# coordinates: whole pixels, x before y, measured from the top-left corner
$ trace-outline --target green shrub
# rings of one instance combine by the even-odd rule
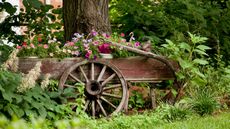
[[[197,113],[202,116],[208,114],[212,114],[217,108],[218,110],[219,105],[217,101],[211,91],[199,89],[199,91],[192,96],[191,97],[190,105],[192,110],[193,110]]]
[[[59,104],[55,101],[54,100],[58,98],[62,99],[66,99],[62,96],[62,92],[58,91],[54,92],[44,91],[40,86],[36,86],[33,88],[26,91],[27,92],[19,93],[16,88],[20,85],[21,81],[21,75],[7,71],[0,70],[0,100],[1,98],[0,105],[0,112],[9,117],[16,116],[20,118],[23,117],[28,117],[30,116],[48,118],[53,119],[66,118],[73,114],[71,108],[64,105]]]
[[[186,108],[181,105],[179,104],[181,103],[176,103],[174,106],[172,105],[162,103],[162,104],[159,105],[159,108],[158,106],[155,112],[158,117],[160,117],[160,119],[171,122],[174,121],[187,119],[191,113],[188,108]]]
[[[1,44],[0,42],[0,65],[7,60],[9,56],[12,51],[13,48],[7,45]]]

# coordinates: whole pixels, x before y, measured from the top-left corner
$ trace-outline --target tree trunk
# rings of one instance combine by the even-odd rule
[[[64,23],[65,35],[65,39],[66,41],[70,41],[74,33],[86,33],[84,34],[90,33],[93,29],[99,32],[100,33],[111,33],[111,29],[109,19],[108,12],[108,8],[109,0],[63,0],[63,13]]]

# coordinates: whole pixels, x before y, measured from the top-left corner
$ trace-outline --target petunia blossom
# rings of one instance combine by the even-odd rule
[[[23,47],[21,46],[16,46],[17,49],[21,49]]]
[[[44,44],[43,47],[44,49],[48,49],[48,45],[46,44]]]
[[[25,42],[23,42],[22,45],[22,47],[27,47],[27,43]]]
[[[140,46],[140,42],[135,42],[134,45],[134,47],[139,47]]]
[[[123,37],[126,35],[123,33],[121,33],[120,36]]]
[[[106,43],[103,44],[99,46],[98,45],[99,52],[104,53],[111,53],[110,44]]]
[[[30,46],[31,48],[35,48],[35,45],[31,43]]]
[[[93,29],[91,32],[92,35],[95,36],[99,33],[97,32]]]

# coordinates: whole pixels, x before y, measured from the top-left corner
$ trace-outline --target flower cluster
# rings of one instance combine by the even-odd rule
[[[22,57],[29,56],[37,56],[42,58],[53,57],[61,58],[68,57],[84,57],[88,59],[95,59],[99,57],[99,53],[110,53],[114,55],[116,57],[122,57],[131,56],[129,52],[120,48],[114,46],[109,42],[115,42],[124,45],[137,48],[140,48],[141,45],[140,42],[135,41],[135,39],[132,32],[130,35],[129,34],[130,38],[128,42],[125,38],[126,37],[124,33],[118,34],[113,34],[112,36],[105,33],[100,34],[94,30],[93,30],[87,35],[76,33],[74,34],[71,40],[63,44],[54,40],[47,43],[42,42],[42,39],[39,37],[33,39],[35,40],[28,42],[24,42],[20,45],[16,46],[20,51],[18,55]]]

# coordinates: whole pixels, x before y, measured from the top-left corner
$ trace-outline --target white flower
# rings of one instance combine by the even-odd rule
[[[41,61],[40,61],[38,62],[37,62],[33,69],[32,69],[27,73],[29,74],[25,74],[22,79],[21,82],[20,86],[17,88],[18,92],[25,92],[25,91],[30,89],[34,87],[36,83],[36,81],[39,77],[41,72],[41,69],[40,68],[42,64],[41,65]]]

